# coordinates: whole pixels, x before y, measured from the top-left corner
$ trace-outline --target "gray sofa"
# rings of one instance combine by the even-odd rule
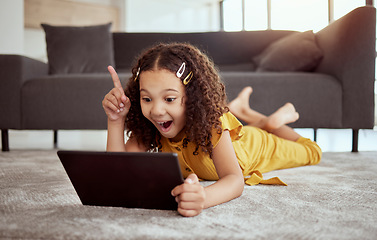
[[[122,32],[110,33],[112,41],[110,46],[113,50],[113,61],[108,62],[115,65],[122,81],[126,81],[130,76],[129,70],[140,51],[157,42],[183,41],[192,43],[208,53],[218,67],[222,78],[225,83],[229,99],[233,99],[243,87],[251,85],[254,90],[250,101],[253,108],[265,114],[269,114],[286,102],[292,102],[300,114],[300,119],[291,127],[302,128],[330,128],[334,129],[347,128],[353,129],[353,151],[357,151],[358,129],[371,129],[374,125],[375,36],[376,20],[374,7],[362,7],[354,10],[315,34],[273,30],[241,32],[171,33],[128,33]],[[52,73],[52,60],[47,64],[21,55],[0,55],[0,126],[2,133],[2,151],[9,151],[8,129],[49,129],[57,131],[63,129],[106,129],[106,118],[101,105],[102,98],[112,87],[112,82],[105,66],[99,70],[80,71],[71,73],[59,72]],[[301,49],[297,59],[295,48],[300,49],[300,44],[304,42],[298,36],[313,36],[313,41]],[[311,45],[318,47],[312,51]],[[48,55],[51,49],[48,42]],[[305,52],[305,48],[309,48],[309,53]],[[284,56],[291,53],[292,56]]]

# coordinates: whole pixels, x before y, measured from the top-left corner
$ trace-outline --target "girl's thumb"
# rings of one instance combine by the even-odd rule
[[[199,182],[198,178],[196,174],[191,174],[185,179],[185,183],[191,184]]]

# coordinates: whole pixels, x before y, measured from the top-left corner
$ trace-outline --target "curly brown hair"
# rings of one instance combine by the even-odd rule
[[[186,121],[185,132],[187,137],[184,142],[187,146],[188,141],[195,143],[197,147],[193,154],[196,155],[200,149],[212,156],[213,146],[211,141],[212,137],[212,130],[215,128],[220,135],[221,131],[221,123],[219,119],[224,113],[229,111],[226,106],[227,98],[224,85],[221,80],[212,60],[205,54],[196,47],[187,43],[159,43],[142,54],[138,59],[136,65],[132,69],[133,76],[129,80],[125,89],[125,93],[130,99],[131,103],[131,107],[126,119],[127,131],[128,136],[135,137],[137,141],[145,146],[147,150],[155,150],[161,147],[160,141],[161,137],[159,132],[151,122],[143,116],[140,104],[140,94],[138,77],[141,72],[156,69],[165,69],[175,74],[184,61],[187,66],[181,77],[182,81],[191,71],[193,75],[191,80],[185,87],[185,91],[187,98],[185,99],[186,111]]]

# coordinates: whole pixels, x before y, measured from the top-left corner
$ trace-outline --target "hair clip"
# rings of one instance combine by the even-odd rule
[[[183,74],[185,70],[185,63],[184,61],[176,73],[176,75],[178,78],[182,78],[181,77]]]
[[[180,67],[176,73],[176,76],[179,78],[181,78],[185,71],[186,66],[185,62],[183,62]],[[185,78],[184,77],[183,84],[186,85],[191,81],[191,80],[193,76],[193,74],[191,70]]]
[[[136,82],[140,72],[140,68],[139,66],[135,77],[134,80]]]
[[[183,81],[183,84],[186,85],[190,82],[193,76],[193,74],[191,70],[190,72],[185,78]]]

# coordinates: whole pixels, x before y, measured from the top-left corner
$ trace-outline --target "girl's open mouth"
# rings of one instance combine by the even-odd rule
[[[165,132],[169,130],[171,125],[173,121],[168,121],[164,122],[157,122],[160,126],[162,131]]]

